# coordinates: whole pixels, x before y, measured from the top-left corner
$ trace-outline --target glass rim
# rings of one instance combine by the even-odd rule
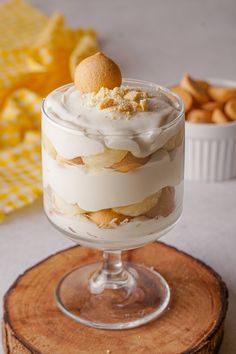
[[[120,134],[103,134],[105,136],[137,136],[147,133],[162,129],[162,130],[166,130],[172,126],[182,118],[184,113],[184,104],[180,96],[173,92],[168,88],[148,81],[128,78],[122,78],[122,84],[126,84],[128,87],[128,84],[139,84],[140,86],[145,85],[151,87],[149,88],[154,88],[159,89],[165,93],[174,97],[177,101],[180,107],[180,111],[178,115],[171,121],[159,127],[154,128],[145,130],[138,133],[128,133],[124,135],[124,133]],[[59,118],[59,122],[53,119],[47,111],[45,105],[47,99],[52,93],[60,90],[64,88],[72,86],[74,83],[72,82],[61,86],[50,92],[47,96],[43,98],[41,107],[43,113],[50,122],[61,129],[63,129],[78,135],[84,135],[83,131],[75,127],[75,128],[64,125],[60,123],[60,121],[67,123],[64,120]],[[91,132],[87,133],[91,136],[97,136],[102,134],[98,132],[97,132]]]

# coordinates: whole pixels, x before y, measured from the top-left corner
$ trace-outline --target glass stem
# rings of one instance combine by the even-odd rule
[[[122,261],[121,251],[103,251],[103,263],[101,269],[94,273],[91,277],[89,283],[90,291],[94,294],[98,294],[102,292],[106,289],[119,289],[128,287],[132,286],[133,281],[130,279],[132,278],[128,271],[126,270]]]
[[[121,251],[104,251],[103,254],[103,271],[110,276],[117,276],[121,275],[124,269],[122,260]]]

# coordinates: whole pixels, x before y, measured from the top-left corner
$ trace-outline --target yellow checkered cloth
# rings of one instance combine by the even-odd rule
[[[22,0],[11,0],[4,4],[0,5],[0,31],[5,34],[0,37],[0,222],[4,219],[5,215],[34,201],[42,192],[41,178],[40,127],[41,105],[42,98],[55,88],[72,81],[73,72],[77,64],[87,56],[94,54],[98,49],[96,34],[93,29],[72,29],[66,26],[63,15],[57,13],[48,18],[37,9]]]
[[[35,132],[25,136],[24,141],[15,147],[0,152],[0,177],[1,181],[0,200],[0,211],[1,209],[0,217],[2,220],[4,214],[15,210],[33,202],[42,192],[41,179],[40,148],[40,140],[39,133]]]

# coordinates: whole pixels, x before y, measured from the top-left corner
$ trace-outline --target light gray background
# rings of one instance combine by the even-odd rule
[[[92,26],[97,29],[103,50],[120,64],[124,76],[154,81],[164,85],[177,82],[185,71],[189,72],[197,77],[215,77],[236,80],[236,0],[230,0],[107,0],[35,0],[31,2],[48,13],[58,10],[64,12],[71,26]],[[203,260],[221,274],[228,286],[230,295],[230,304],[226,322],[225,336],[220,354],[236,354],[236,211],[236,180],[218,184],[205,184],[186,182],[184,214],[180,222],[163,240]],[[42,212],[41,199],[35,204],[12,215],[0,227],[0,298],[18,275],[38,261],[55,252],[72,244],[50,226]]]

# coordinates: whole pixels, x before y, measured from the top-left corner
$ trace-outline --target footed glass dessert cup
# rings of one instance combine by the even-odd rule
[[[43,180],[44,190],[44,206],[47,217],[56,228],[78,244],[103,251],[103,260],[99,263],[86,264],[72,270],[61,279],[56,290],[56,300],[59,307],[64,313],[84,325],[104,329],[120,329],[137,327],[159,317],[168,306],[170,299],[170,289],[165,279],[154,269],[147,268],[143,265],[122,261],[121,251],[137,248],[156,240],[169,231],[179,219],[182,211],[184,156],[184,109],[181,99],[167,89],[151,83],[134,80],[123,80],[121,87],[114,92],[140,105],[131,107],[138,107],[135,115],[123,111],[114,109],[109,100],[99,101],[99,108],[93,106],[93,100],[89,105],[79,104],[73,84],[66,85],[50,93],[43,102],[42,127]],[[156,99],[157,103],[154,110],[152,106]],[[149,109],[144,105],[149,104]]]

